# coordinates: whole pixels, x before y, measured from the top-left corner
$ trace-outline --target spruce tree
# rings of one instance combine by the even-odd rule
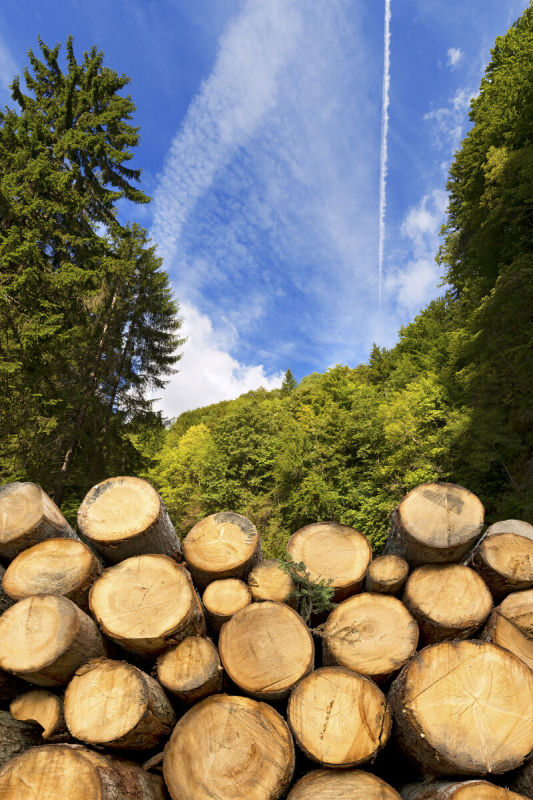
[[[281,391],[283,395],[287,395],[291,393],[297,386],[297,382],[289,368],[285,373],[282,383],[281,387]]]

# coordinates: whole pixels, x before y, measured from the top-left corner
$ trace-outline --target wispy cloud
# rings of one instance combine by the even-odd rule
[[[453,47],[448,49],[447,54],[447,63],[449,67],[454,68],[459,65],[463,58],[463,53],[460,48]]]
[[[381,139],[380,162],[379,197],[379,233],[378,256],[378,302],[381,307],[382,281],[382,275],[386,228],[386,192],[388,157],[388,130],[389,116],[388,112],[389,104],[390,74],[390,32],[391,10],[390,0],[385,0],[384,37],[384,60],[382,94]]]
[[[447,103],[426,113],[423,119],[431,124],[435,145],[446,153],[448,157],[457,149],[464,135],[467,121],[467,112],[472,98],[476,93],[474,89],[469,87],[462,87],[457,90]],[[448,165],[446,161],[446,170]]]
[[[5,102],[9,99],[9,87],[17,71],[17,67],[8,47],[0,37],[0,101]]]

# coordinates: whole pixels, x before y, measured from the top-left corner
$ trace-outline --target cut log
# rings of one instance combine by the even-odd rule
[[[8,711],[0,711],[0,766],[16,756],[32,747],[42,744],[42,740],[40,728],[36,725],[15,719]],[[0,797],[4,797],[0,791]]]
[[[484,538],[495,534],[506,533],[513,533],[533,540],[533,525],[525,521],[512,519],[497,522],[488,527],[484,535]]]
[[[324,667],[315,671],[299,682],[291,694],[287,709],[287,718],[297,744],[308,757],[326,767],[354,767],[372,760],[385,744],[391,733],[392,718],[389,706],[383,693],[371,680],[350,670],[337,667]]]
[[[12,599],[19,600],[29,596],[45,593],[57,593],[65,596],[84,610],[88,610],[88,592],[94,581],[102,571],[100,562],[87,546],[80,541],[61,538],[45,540],[22,552],[12,561],[3,578],[3,588]]]
[[[42,738],[51,741],[65,740],[68,736],[63,713],[63,704],[61,698],[49,691],[40,689],[28,691],[14,699],[10,706],[10,712],[15,719],[27,722],[34,722],[42,728]]]
[[[60,744],[35,747],[11,760],[0,769],[0,796],[5,800],[163,800],[165,796],[162,779],[147,772],[138,764],[98,753],[77,745]]]
[[[358,592],[362,587],[366,571],[372,557],[372,551],[369,543],[365,536],[349,526],[328,522],[307,525],[292,535],[287,544],[287,551],[295,562],[303,562],[314,581],[326,579],[334,590],[334,600],[338,602]]]
[[[284,604],[266,601],[248,605],[223,626],[219,641],[219,652],[224,668],[231,679],[245,692],[260,699],[277,700],[285,698],[300,679],[310,672],[314,665],[314,645],[310,631],[296,611]]]
[[[203,700],[192,708],[179,720],[165,749],[164,764],[164,776],[167,787],[173,800],[191,799],[200,800],[277,800],[287,791],[294,769],[294,747],[292,737],[285,721],[271,706],[244,697],[215,695]]]
[[[11,606],[14,602],[12,598],[7,595],[2,585],[3,577],[5,573],[5,569],[0,565],[0,615]]]
[[[248,587],[243,581],[232,578],[214,581],[208,585],[203,595],[202,600],[207,617],[214,632],[219,633],[223,624],[229,620],[232,616],[250,603],[252,599]]]
[[[533,719],[531,712],[533,697],[533,674],[525,664],[511,653],[491,644],[478,641],[443,642],[426,648],[413,658],[392,684],[389,695],[394,714],[398,739],[404,751],[419,764],[423,772],[432,775],[486,775],[506,772],[520,765],[533,748]]]
[[[484,507],[477,496],[460,486],[448,483],[427,483],[419,486],[406,495],[391,515],[391,527],[383,554],[394,554],[405,558],[412,567],[428,563],[459,562],[471,548],[482,529],[484,518]]]
[[[501,612],[501,607],[497,607],[492,613],[485,627],[480,635],[482,640],[491,642],[511,652],[523,661],[529,668],[533,670],[533,641],[527,638],[513,622],[509,621]]]
[[[528,639],[533,639],[533,589],[511,593],[503,600],[499,607],[500,613],[516,626]]]
[[[439,782],[412,784],[403,788],[401,794],[403,800],[523,800],[524,796],[500,787],[483,780],[472,780],[464,782]]]
[[[419,626],[421,645],[433,644],[444,640],[469,638],[484,624],[492,609],[492,596],[483,579],[473,570],[466,566],[457,564],[443,565],[431,564],[416,568],[408,579],[403,597],[403,601],[415,618]]]
[[[365,582],[365,591],[369,592],[390,594],[395,595],[399,593],[403,587],[408,576],[409,570],[409,566],[405,559],[395,555],[384,555],[373,560],[368,567]]]
[[[508,593],[533,587],[533,540],[514,533],[498,533],[484,538],[470,559],[471,566],[484,578],[496,602],[502,600]]]
[[[38,485],[25,482],[14,482],[0,487],[0,558],[11,560],[24,550],[43,540],[51,538],[78,538],[56,505]]]
[[[175,722],[175,714],[161,686],[151,677],[131,664],[107,659],[97,659],[89,662],[79,669],[67,687],[64,703],[66,723],[71,734],[77,739],[89,744],[138,750],[156,747],[168,736]]]
[[[400,796],[396,790],[378,777],[370,773],[355,769],[341,770],[319,769],[311,772],[302,777],[293,787],[286,800],[401,800]]]
[[[252,597],[254,601],[263,601],[268,600],[276,602],[288,603],[289,605],[293,605],[295,601],[290,596],[295,588],[294,583],[288,574],[281,569],[277,560],[273,559],[264,561],[255,566],[248,576],[248,584]]]
[[[134,477],[115,477],[98,484],[91,489],[84,499],[78,511],[77,519],[78,529],[103,558],[110,563],[114,564],[133,556],[145,554],[163,554],[180,561],[182,557],[182,549],[178,537],[159,494],[147,481]]]
[[[210,639],[199,636],[189,636],[177,645],[159,656],[157,663],[157,677],[161,684],[184,703],[191,704],[212,694],[221,691],[223,684],[223,671],[217,650]]]
[[[418,625],[404,604],[398,599],[389,595],[364,593],[346,600],[330,613],[323,630],[323,664],[345,667],[373,678],[378,681],[386,681],[404,665],[416,651],[418,640]]]
[[[105,634],[124,648],[140,654],[159,653],[190,635],[205,633],[205,622],[199,598],[195,591],[188,571],[169,557],[157,554],[132,557],[106,570],[94,583],[89,596],[91,611]]]
[[[94,621],[73,603],[62,595],[44,594],[30,597],[16,603],[0,617],[0,667],[17,675],[34,684],[41,686],[55,686],[66,685],[80,665],[92,658],[104,656],[106,651],[105,643]]]
[[[186,536],[183,545],[186,561],[195,585],[202,591],[214,580],[226,578],[237,578],[245,580],[253,567],[262,560],[262,554],[259,535],[256,528],[247,518],[232,512],[222,512],[207,517],[195,525]]]

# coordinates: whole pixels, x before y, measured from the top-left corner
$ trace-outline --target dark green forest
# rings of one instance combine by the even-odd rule
[[[449,212],[437,258],[446,291],[399,332],[399,341],[391,350],[374,346],[367,362],[354,368],[342,365],[295,381],[289,369],[280,390],[256,390],[236,399],[188,412],[166,427],[146,398],[147,387],[161,387],[186,343],[178,339],[180,320],[167,278],[142,228],[120,225],[115,210],[120,197],[143,203],[148,199],[134,185],[140,175],[126,166],[139,134],[129,123],[134,104],[117,93],[128,81],[102,65],[102,56],[95,49],[78,64],[68,43],[68,73],[60,72],[57,52],[41,45],[42,61],[32,55],[26,96],[15,81],[12,94],[20,109],[0,115],[0,479],[33,479],[63,502],[63,510],[70,514],[91,485],[109,475],[131,472],[147,477],[160,492],[179,531],[184,534],[201,516],[228,508],[252,518],[260,530],[266,553],[279,556],[289,535],[306,523],[328,519],[351,525],[368,535],[376,550],[383,543],[391,509],[403,494],[424,481],[447,480],[464,485],[483,499],[489,521],[511,517],[533,520],[533,9],[531,4],[507,34],[497,39],[478,94],[470,106],[471,129],[454,158],[448,178]]]

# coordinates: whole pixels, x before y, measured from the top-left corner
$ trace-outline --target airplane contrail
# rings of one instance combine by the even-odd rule
[[[385,222],[386,206],[386,193],[388,150],[388,127],[389,117],[388,113],[389,103],[390,71],[390,40],[391,0],[385,0],[384,37],[384,60],[382,94],[381,137],[380,162],[379,197],[379,232],[378,255],[378,302],[381,307],[382,291],[382,274],[386,226]]]

